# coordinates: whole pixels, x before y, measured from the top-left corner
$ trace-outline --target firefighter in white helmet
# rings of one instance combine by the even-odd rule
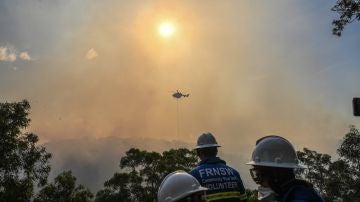
[[[195,149],[199,158],[201,160],[197,167],[193,169],[190,173],[193,176],[199,181],[201,185],[208,188],[207,195],[207,200],[211,202],[231,202],[246,201],[247,199],[242,181],[238,172],[233,168],[227,166],[225,161],[217,157],[218,149],[219,146],[214,136],[210,133],[204,133],[199,136]]]
[[[207,188],[201,186],[199,182],[195,178],[184,171],[176,171],[169,174],[165,177],[160,186],[158,192],[158,202],[206,202],[206,192]]]
[[[296,179],[295,176],[294,169],[303,169],[305,166],[300,165],[294,148],[288,140],[279,136],[272,135],[270,136],[266,136],[256,141],[256,146],[253,152],[251,162],[245,163],[254,167],[249,171],[254,181],[259,185],[258,190],[258,197],[259,201],[269,201],[292,202],[323,202],[323,200],[310,183],[305,181]]]

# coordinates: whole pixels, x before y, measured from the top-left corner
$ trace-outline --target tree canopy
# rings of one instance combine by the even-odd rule
[[[47,179],[51,168],[49,162],[51,154],[46,151],[45,147],[38,145],[39,137],[35,134],[26,132],[26,128],[29,126],[30,120],[29,116],[30,104],[26,99],[20,102],[8,103],[0,103],[0,202],[21,202],[34,200],[36,202],[48,201],[51,202],[89,202],[93,196],[91,192],[82,185],[75,186],[76,177],[72,176],[71,171],[65,172],[56,177],[54,184],[47,184]],[[34,192],[36,184],[40,190],[34,199]]]
[[[354,201],[360,201],[360,172],[359,168],[360,156],[360,133],[354,126],[350,126],[350,130],[344,137],[337,151],[339,158],[332,162],[329,154],[322,154],[305,148],[301,151],[298,152],[298,156],[301,162],[309,168],[299,171],[298,175],[314,184],[315,188],[317,188],[326,201],[344,201],[349,202]]]
[[[334,11],[339,14],[339,18],[334,20],[333,19],[332,25],[333,23],[333,34],[338,36],[342,36],[341,35],[346,25],[350,24],[354,21],[360,21],[360,1],[358,0],[337,0],[336,4],[333,6],[332,11]]]
[[[36,134],[24,132],[30,121],[28,117],[30,106],[29,102],[26,99],[20,102],[10,103],[0,103],[0,201],[28,201],[33,196],[35,183],[40,186],[45,184],[50,170],[49,159],[51,158],[51,154],[46,152],[45,148],[37,145],[38,137]]]
[[[179,170],[189,171],[191,169],[196,166],[197,161],[197,157],[194,152],[184,148],[176,149],[172,149],[165,151],[161,154],[156,152],[149,152],[133,148],[126,152],[126,156],[122,157],[120,161],[120,168],[122,169],[120,173],[115,173],[113,177],[104,183],[105,188],[97,193],[95,201],[97,202],[108,201],[150,201],[156,201],[157,191],[161,182],[166,175],[174,171]]]
[[[33,202],[88,202],[92,201],[93,195],[90,190],[81,185],[76,186],[76,177],[73,176],[71,171],[65,171],[57,176],[54,180],[54,183],[49,184],[42,188],[39,192]]]

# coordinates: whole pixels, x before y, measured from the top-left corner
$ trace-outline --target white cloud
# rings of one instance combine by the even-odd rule
[[[94,58],[98,57],[98,53],[94,50],[96,49],[91,48],[91,50],[90,48],[86,54],[86,58],[89,60],[96,59]]]
[[[33,60],[28,53],[29,52],[21,52],[19,55],[19,57],[23,60]]]
[[[0,61],[5,61],[14,62],[16,59],[16,54],[8,48],[6,47],[1,47],[0,45]]]
[[[12,47],[0,46],[0,61],[14,62],[15,61],[19,58],[22,60],[33,60],[33,59],[29,54],[28,52],[24,51],[19,53],[16,49]]]

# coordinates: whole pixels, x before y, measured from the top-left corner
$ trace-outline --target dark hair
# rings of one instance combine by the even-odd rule
[[[204,148],[200,148],[196,150],[198,156],[202,155],[206,157],[216,157],[218,152],[218,151],[217,147],[208,147]]]

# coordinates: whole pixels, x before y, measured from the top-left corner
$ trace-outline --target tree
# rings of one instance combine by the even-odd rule
[[[344,162],[345,165],[346,163],[346,171],[350,174],[351,178],[347,180],[348,190],[346,194],[354,200],[352,201],[360,201],[360,145],[360,135],[359,131],[354,127],[356,126],[351,125],[349,131],[345,136],[337,151],[340,157],[340,160]]]
[[[339,19],[333,20],[332,24],[334,25],[333,29],[333,33],[334,35],[341,36],[343,29],[344,31],[345,26],[351,23],[356,20],[360,22],[360,1],[358,0],[337,0],[336,4],[333,6],[332,11],[336,11],[339,15]]]
[[[332,163],[331,164],[329,168],[329,175],[326,182],[326,195],[323,197],[328,201],[354,201],[350,195],[349,194],[349,188],[350,188],[353,181],[349,166],[345,161],[341,160],[337,160]]]
[[[20,102],[10,103],[0,103],[0,201],[29,201],[33,195],[35,183],[39,186],[45,185],[50,170],[49,159],[51,158],[51,154],[47,153],[44,147],[37,146],[38,136],[32,133],[23,132],[25,128],[29,125],[30,121],[28,117],[30,108],[29,102],[26,99]]]
[[[161,182],[166,175],[174,171],[179,170],[189,171],[192,168],[196,166],[197,161],[197,157],[194,152],[184,148],[178,149],[172,149],[168,151],[164,151],[162,154],[155,152],[142,151],[138,149],[133,148],[126,152],[126,156],[122,157],[120,161],[120,167],[123,172],[114,174],[112,178],[104,183],[105,189],[99,191],[96,195],[96,202],[130,201],[156,201],[156,194]]]
[[[308,169],[301,170],[300,169],[298,174],[299,174],[301,178],[305,178],[317,188],[323,196],[326,195],[326,188],[325,190],[327,180],[329,176],[329,168],[331,164],[331,156],[327,154],[322,154],[305,148],[304,147],[303,152],[298,151],[297,154],[299,159],[302,163],[302,164],[306,165]]]
[[[258,192],[257,190],[253,190],[247,189],[245,190],[247,197],[247,202],[257,202],[258,200]]]
[[[344,137],[337,151],[339,158],[335,161],[331,161],[330,155],[326,154],[321,154],[304,147],[303,152],[297,151],[299,159],[308,169],[299,170],[297,174],[302,178],[312,183],[319,191],[325,200],[326,201],[344,201],[349,202],[354,201],[360,201],[360,151],[360,133],[354,126],[350,126],[350,130]]]
[[[354,173],[354,177],[356,177],[356,179],[360,179],[360,135],[359,131],[355,128],[356,127],[352,125],[350,126],[350,130],[345,136],[341,144],[337,150],[338,153],[341,159],[347,162],[350,166]]]
[[[71,171],[65,171],[57,176],[54,180],[54,183],[49,184],[40,190],[38,194],[34,200],[34,202],[90,202],[93,197],[93,195],[90,190],[81,185],[76,186],[76,178],[72,175]]]

